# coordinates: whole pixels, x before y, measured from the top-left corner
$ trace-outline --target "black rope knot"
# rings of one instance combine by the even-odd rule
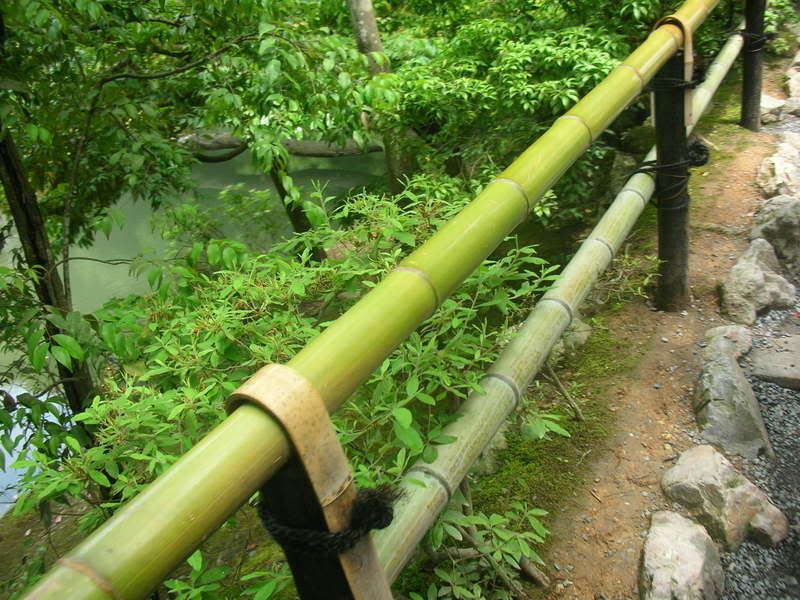
[[[776,37],[776,34],[771,32],[769,33],[759,34],[742,29],[738,31],[745,41],[745,52],[750,53],[760,52],[765,47],[766,43],[770,41]]]
[[[349,527],[339,532],[333,532],[290,527],[279,522],[267,509],[263,500],[259,503],[258,514],[271,536],[285,549],[289,549],[299,553],[317,555],[336,555],[352,549],[358,541],[372,530],[385,528],[392,522],[394,515],[393,505],[401,493],[386,486],[376,488],[368,488],[360,489],[352,506]]]
[[[692,79],[688,81],[682,78],[664,77],[656,77],[645,87],[646,91],[653,92],[658,92],[669,91],[677,89],[694,89],[705,81],[706,73],[706,68],[696,63],[694,69]]]
[[[687,150],[687,156],[685,160],[672,163],[660,164],[656,160],[643,162],[637,169],[632,172],[631,176],[638,173],[653,174],[674,169],[703,166],[708,162],[710,155],[709,149],[701,142],[695,139],[689,142]],[[687,185],[690,174],[688,172],[684,175],[670,174],[672,181],[662,189],[658,190],[659,202],[653,201],[660,210],[670,211],[684,209],[689,203],[688,194],[685,201],[679,204],[666,204],[662,202],[674,200],[682,195]]]
[[[687,158],[688,165],[686,166],[695,167],[702,166],[708,163],[710,156],[710,152],[707,146],[695,138],[694,140],[690,141],[688,145]]]

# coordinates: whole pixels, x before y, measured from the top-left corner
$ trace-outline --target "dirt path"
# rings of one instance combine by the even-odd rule
[[[616,431],[592,462],[588,489],[580,490],[552,526],[554,541],[546,558],[552,566],[553,586],[548,598],[614,600],[638,598],[638,563],[651,512],[670,507],[659,487],[661,475],[677,454],[695,443],[696,431],[690,401],[698,371],[697,345],[707,329],[725,322],[718,314],[716,289],[747,244],[747,234],[753,214],[762,201],[754,183],[757,166],[772,150],[774,136],[768,133],[753,134],[735,127],[735,115],[723,114],[699,130],[714,146],[708,167],[694,171],[691,188],[693,201],[690,255],[690,282],[693,294],[692,306],[680,314],[653,312],[646,302],[629,304],[606,322],[613,337],[643,346],[643,356],[636,370],[602,392],[594,401],[606,403],[617,416]],[[768,76],[770,89],[774,89],[779,68]]]

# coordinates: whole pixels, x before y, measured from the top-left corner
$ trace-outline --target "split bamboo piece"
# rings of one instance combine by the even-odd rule
[[[438,517],[480,453],[490,442],[544,363],[553,347],[571,321],[572,316],[625,239],[655,191],[654,179],[648,174],[636,174],[629,178],[603,217],[565,269],[560,278],[535,307],[531,314],[481,382],[482,391],[472,393],[460,409],[461,418],[449,425],[443,433],[457,439],[451,444],[438,447],[438,457],[432,464],[421,462],[411,468],[402,483],[403,495],[396,508],[394,520],[388,528],[375,533],[374,539],[389,581],[394,580],[415,551],[419,542]],[[739,54],[743,44],[743,36],[736,34],[730,38],[708,70],[704,83],[695,90],[693,102],[694,127]],[[644,160],[655,160],[656,154],[654,147]]]
[[[520,156],[471,203],[389,274],[377,287],[287,363],[316,387],[329,411],[334,412],[399,343],[403,341],[451,293],[526,216],[540,198],[590,144],[638,94],[683,41],[680,29],[668,24],[656,29],[629,57]],[[64,599],[143,598],[259,488],[289,458],[289,444],[277,424],[261,409],[247,405],[239,408],[166,472],[63,559],[31,591],[27,597]],[[675,14],[696,30],[719,0],[687,0]]]

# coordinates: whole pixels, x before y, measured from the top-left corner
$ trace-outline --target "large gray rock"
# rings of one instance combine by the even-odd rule
[[[773,339],[771,347],[766,348],[762,347],[754,350],[750,357],[752,374],[760,379],[771,382],[784,387],[800,390],[800,335],[793,335],[788,337]]]
[[[800,116],[800,97],[791,97],[787,99],[785,104],[783,108],[784,115]]]
[[[786,72],[787,81],[786,82],[786,89],[790,97],[800,97],[800,72],[793,67]]]
[[[652,515],[650,528],[643,549],[639,578],[640,596],[643,600],[715,600],[721,597],[724,587],[724,576],[717,547],[702,527],[676,513],[660,510]]]
[[[762,162],[757,173],[756,182],[767,198],[781,194],[796,195],[800,190],[800,151],[791,144],[783,142],[778,144],[777,151]]]
[[[758,313],[764,309],[793,306],[795,297],[795,287],[779,274],[781,268],[771,244],[762,238],[756,238],[730,271],[723,284],[722,291],[722,312],[735,322],[748,325],[754,322]]]
[[[800,150],[800,133],[790,131],[786,132],[783,132],[780,137],[780,141],[788,144],[799,150]],[[795,99],[791,99],[787,101],[787,106],[789,102],[797,102],[800,107],[800,98]]]
[[[724,358],[738,359],[750,351],[752,344],[752,335],[749,329],[740,325],[718,326],[706,331],[703,342],[701,356],[706,362]]]
[[[711,446],[703,445],[685,451],[674,466],[664,473],[661,484],[666,495],[672,500],[680,503],[691,511],[697,520],[704,525],[711,536],[731,551],[735,550],[746,540],[773,546],[788,536],[788,520],[760,489],[736,471],[729,461]]]
[[[783,118],[783,114],[786,103],[786,101],[774,97],[767,94],[762,93],[760,106],[761,114],[761,120],[762,124],[774,123],[779,121]]]
[[[772,245],[778,258],[782,261],[787,271],[796,277],[800,277],[800,198],[784,195],[780,195],[771,199],[762,206],[757,215],[751,233],[751,238],[764,238]]]
[[[699,375],[692,403],[698,425],[705,440],[723,447],[728,452],[753,457],[763,452],[772,457],[772,451],[757,401],[737,359],[750,349],[750,336],[742,329],[734,326],[710,329],[706,336],[706,346],[703,351],[704,362]]]

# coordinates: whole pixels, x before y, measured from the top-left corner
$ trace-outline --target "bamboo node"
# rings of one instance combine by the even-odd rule
[[[606,240],[602,238],[598,237],[591,237],[586,241],[594,241],[599,243],[605,247],[608,251],[612,260],[615,255],[615,251],[612,245]]]
[[[502,382],[511,390],[514,397],[514,410],[518,407],[522,397],[522,393],[517,383],[510,377],[501,373],[493,373],[491,372],[486,374],[483,378],[484,379],[492,378]]]
[[[572,307],[566,302],[562,299],[548,296],[543,296],[539,301],[539,303],[547,301],[553,302],[559,305],[564,308],[568,315],[570,324],[574,318],[574,313]]]
[[[411,467],[407,473],[409,474],[415,471],[423,473],[436,480],[443,488],[446,494],[446,504],[449,504],[450,500],[452,499],[453,493],[451,486],[447,479],[441,474],[430,467],[422,464],[418,464]]]
[[[517,182],[509,178],[499,177],[492,180],[489,185],[496,183],[506,184],[512,187],[516,190],[522,195],[526,205],[526,217],[532,210],[533,206],[531,201],[528,195],[523,187]]]
[[[594,140],[594,135],[591,128],[582,116],[575,114],[566,114],[559,117],[556,121],[564,119],[572,119],[576,120],[581,123],[584,127],[589,137],[586,147],[588,148]]]
[[[392,270],[395,272],[408,272],[414,274],[426,284],[430,289],[433,295],[434,301],[434,306],[432,313],[440,306],[441,302],[437,289],[429,275],[421,269],[414,267],[401,265]]]
[[[57,563],[66,568],[70,569],[83,575],[89,579],[103,592],[115,600],[121,600],[122,596],[116,591],[110,581],[98,573],[90,566],[82,562],[66,557],[58,559]]]
[[[640,91],[643,91],[647,85],[645,79],[637,68],[631,65],[624,63],[620,63],[617,68],[626,68],[632,70],[639,80],[640,82]]]

